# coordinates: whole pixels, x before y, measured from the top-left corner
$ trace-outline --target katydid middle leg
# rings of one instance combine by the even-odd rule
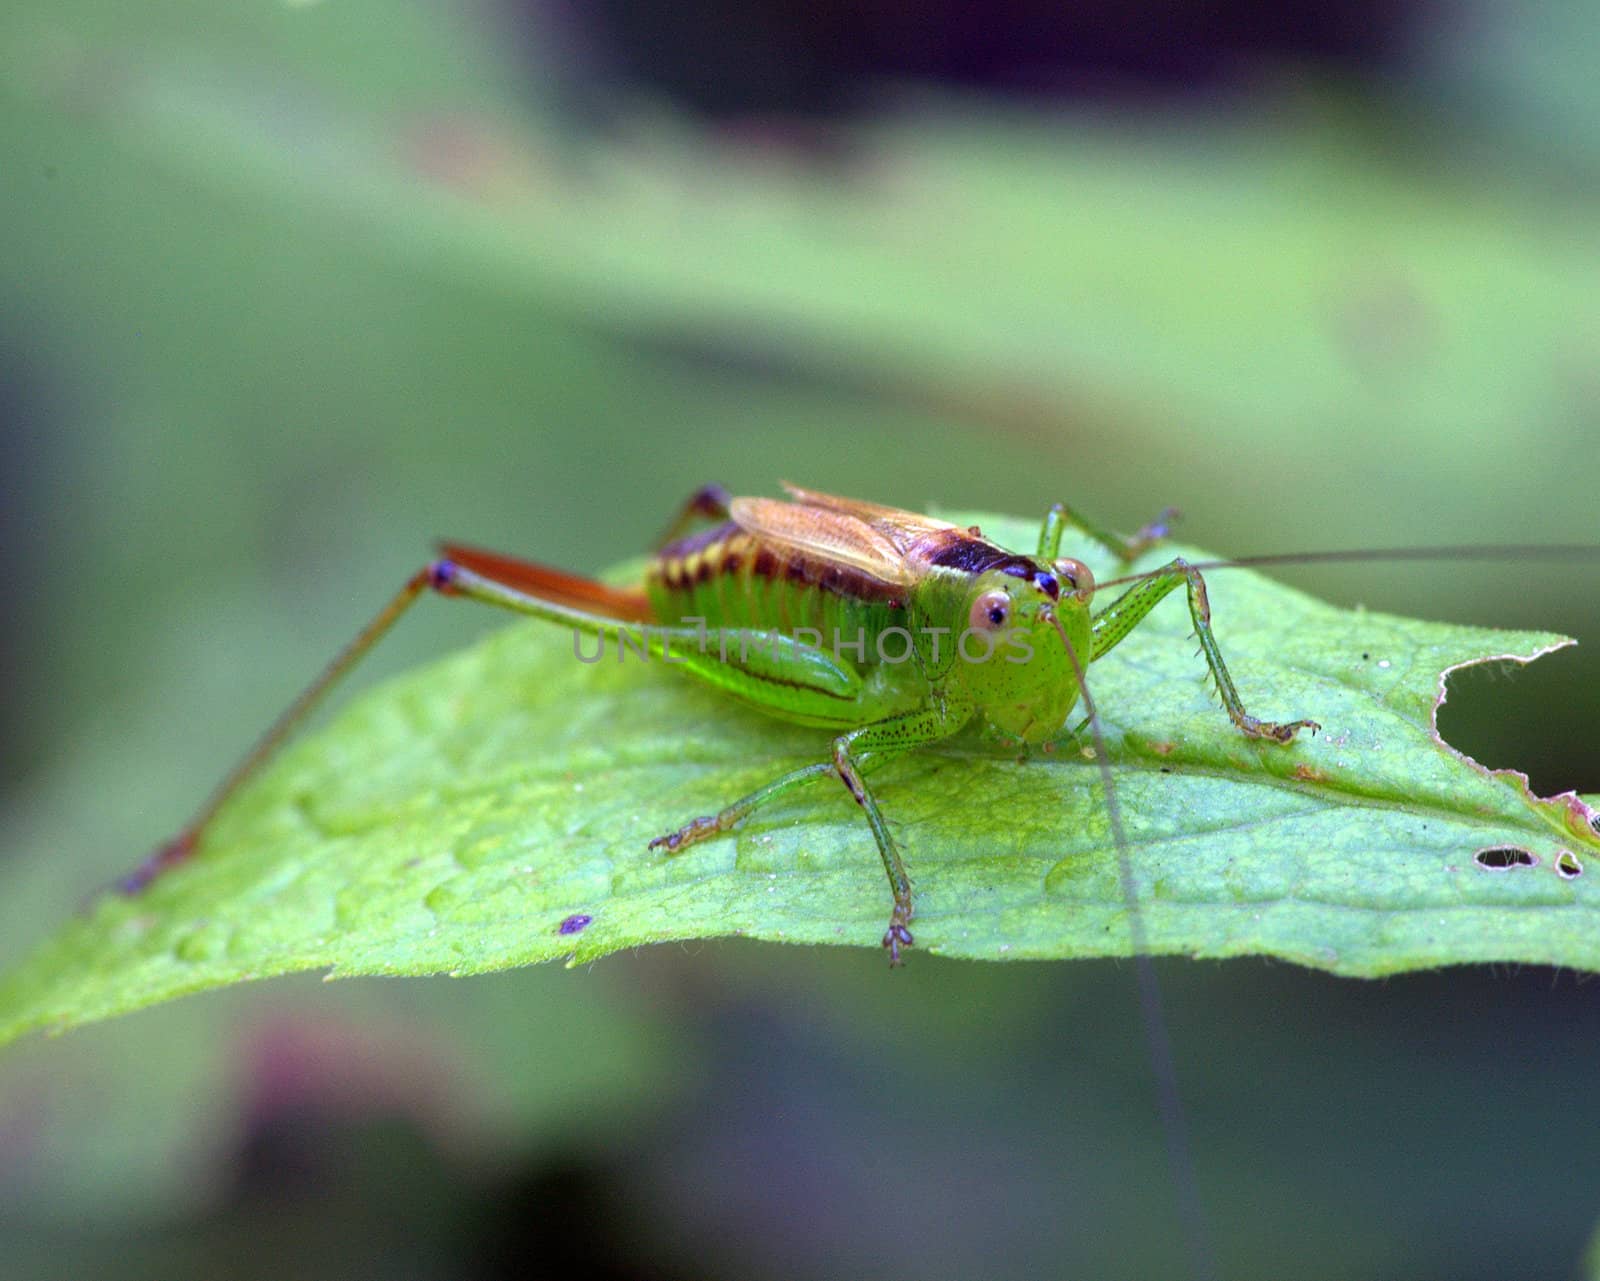
[[[675,852],[732,828],[757,810],[805,784],[832,773],[839,777],[865,814],[876,841],[893,896],[890,921],[882,942],[889,951],[891,965],[901,964],[900,949],[915,942],[908,927],[913,915],[910,881],[892,833],[864,778],[865,771],[890,756],[951,737],[970,719],[972,709],[947,704],[880,720],[835,737],[831,760],[798,768],[724,808],[718,814],[696,818],[672,833],[653,839],[649,846]]]
[[[1221,655],[1210,625],[1210,607],[1204,580],[1199,571],[1181,558],[1177,558],[1135,585],[1094,617],[1092,629],[1094,648],[1091,661],[1098,660],[1116,646],[1144,619],[1159,601],[1182,584],[1187,586],[1188,603],[1196,634],[1227,713],[1236,726],[1248,736],[1287,743],[1302,729],[1320,730],[1318,722],[1303,720],[1281,723],[1260,720],[1246,713]]]
[[[714,815],[701,816],[691,820],[675,831],[652,839],[649,843],[649,849],[663,848],[670,854],[734,828],[754,811],[780,798],[789,792],[811,781],[832,773],[834,768],[831,762],[819,762],[792,771],[725,807]]]

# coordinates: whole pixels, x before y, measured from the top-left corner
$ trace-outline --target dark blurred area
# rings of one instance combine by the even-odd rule
[[[663,93],[676,109],[728,125],[776,117],[798,127],[854,116],[880,106],[885,85],[913,83],[1009,96],[1022,101],[1103,105],[1128,94],[1158,99],[1176,109],[1198,94],[1249,94],[1266,77],[1311,70],[1374,84],[1389,71],[1403,75],[1412,56],[1411,30],[1422,21],[1448,21],[1464,13],[1449,6],[1363,1],[1335,7],[1314,4],[1101,2],[1068,6],[1013,0],[978,7],[957,3],[741,4],[696,0],[670,8],[615,0],[584,6],[561,0],[518,6],[542,48],[553,27],[576,56],[571,78],[574,101],[591,100],[597,86],[614,95],[619,87]]]
[[[22,2],[0,19],[0,527],[11,573],[0,623],[0,844],[7,961],[171,830],[299,685],[445,534],[590,571],[640,551],[682,497],[706,480],[766,493],[782,478],[889,503],[1034,512],[1063,497],[1126,529],[1175,502],[1188,540],[1226,554],[1454,542],[1600,542],[1593,478],[1600,437],[1600,22],[1585,4],[956,4],[399,6],[357,0],[256,6]],[[1129,966],[963,964],[922,956],[891,977],[875,953],[717,943],[468,980],[278,982],[182,1002],[0,1056],[0,1256],[10,1277],[1150,1277],[1189,1273]],[[1598,989],[1575,975],[1482,969],[1357,984],[1262,962],[1160,964],[1202,1195],[1224,1277],[1579,1277],[1600,1194],[1584,1080],[1600,1045]],[[1600,792],[1600,572],[1571,563],[1285,570],[1281,577],[1335,600],[1406,614],[1575,635],[1580,650],[1454,678],[1442,730],[1485,764],[1529,770],[1537,790]],[[499,623],[441,609],[421,612],[373,659],[371,678],[401,670]]]

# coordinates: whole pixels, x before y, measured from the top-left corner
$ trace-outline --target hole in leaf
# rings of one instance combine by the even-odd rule
[[[580,932],[590,924],[594,918],[590,915],[581,913],[569,916],[562,921],[558,929],[559,935],[570,935]]]
[[[1508,846],[1481,848],[1474,856],[1475,863],[1486,870],[1495,871],[1506,871],[1519,867],[1530,867],[1536,865],[1537,860],[1533,854],[1519,847]]]
[[[1572,879],[1582,874],[1583,866],[1573,851],[1561,850],[1553,863],[1557,874],[1566,879]]]

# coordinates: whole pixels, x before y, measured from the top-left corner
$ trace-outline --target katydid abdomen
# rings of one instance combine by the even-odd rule
[[[857,629],[877,633],[894,626],[905,627],[907,613],[904,595],[862,573],[779,546],[746,532],[730,521],[663,547],[646,571],[645,586],[656,622],[701,617],[709,627],[750,627],[788,632],[807,627],[828,635],[835,627],[852,633]]]

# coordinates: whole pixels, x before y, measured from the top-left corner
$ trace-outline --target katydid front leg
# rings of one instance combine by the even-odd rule
[[[1221,655],[1210,625],[1210,608],[1204,580],[1199,571],[1181,558],[1176,558],[1151,577],[1137,583],[1093,618],[1092,632],[1094,645],[1091,661],[1098,660],[1120,643],[1150,612],[1159,601],[1180,585],[1187,585],[1188,603],[1196,634],[1227,713],[1236,726],[1248,736],[1288,744],[1302,728],[1315,732],[1321,728],[1317,721],[1303,720],[1281,723],[1260,720],[1246,713]]]
[[[880,809],[863,776],[867,767],[899,753],[943,740],[958,732],[972,716],[972,707],[940,703],[928,708],[881,720],[838,736],[834,741],[831,761],[806,766],[786,774],[713,815],[696,818],[676,831],[650,841],[650,848],[666,848],[670,853],[731,829],[754,811],[810,781],[835,773],[864,811],[874,836],[894,898],[890,918],[882,943],[889,952],[891,967],[901,964],[900,948],[914,945],[909,923],[913,915],[911,885],[896,843]]]

